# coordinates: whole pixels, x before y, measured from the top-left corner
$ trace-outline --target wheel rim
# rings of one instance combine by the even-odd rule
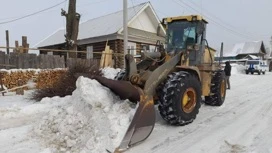
[[[182,108],[184,112],[189,113],[193,111],[196,105],[197,98],[196,97],[196,93],[194,89],[193,88],[189,88],[184,92],[182,100]]]
[[[226,89],[225,91],[226,87],[225,79],[224,78],[221,82],[221,89],[220,87],[221,93],[220,91],[221,95],[222,100],[225,96]]]

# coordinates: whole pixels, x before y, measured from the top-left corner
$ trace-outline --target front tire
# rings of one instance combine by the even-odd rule
[[[224,103],[226,94],[226,84],[225,73],[222,71],[217,71],[212,79],[212,85],[210,90],[211,94],[210,96],[205,96],[205,103],[212,106],[220,106]]]
[[[179,72],[174,72],[169,75],[164,83],[162,88],[157,91],[159,107],[158,108],[162,118],[172,125],[185,125],[191,123],[196,117],[199,111],[201,100],[201,85],[199,80],[196,75],[187,72],[181,71]]]

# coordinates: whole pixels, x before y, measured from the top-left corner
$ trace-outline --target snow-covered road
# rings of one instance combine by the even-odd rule
[[[272,153],[272,99],[269,98],[272,96],[272,72],[265,75],[248,75],[235,73],[231,78],[231,90],[227,90],[227,96],[224,104],[220,107],[214,107],[202,105],[199,113],[195,121],[189,125],[178,127],[168,125],[157,114],[157,121],[154,130],[148,139],[128,150],[128,153],[186,153]],[[46,99],[41,103],[34,103],[24,98],[28,95],[22,96],[0,96],[0,153],[26,153],[24,152],[34,153],[40,152],[47,153],[56,152],[50,146],[33,135],[33,127],[35,127],[37,122],[47,123],[48,119],[44,120],[44,116],[48,115],[48,111],[52,109],[61,106],[61,110],[67,105],[65,102],[70,100],[71,97]],[[96,150],[88,150],[92,153],[98,153],[98,150],[104,150],[102,141],[111,136],[114,141],[114,146],[120,136],[116,137],[118,132],[115,128],[122,128],[128,121],[114,118],[113,126],[107,125],[112,128],[111,131],[117,132],[113,135],[103,135],[91,141],[91,137],[86,139],[87,143],[96,143],[91,146]],[[121,116],[116,113],[122,108],[127,108],[127,105],[112,105],[118,111],[110,110],[109,104],[104,109],[102,114],[107,115],[107,112],[111,113],[110,117]],[[55,124],[65,125],[67,120],[61,121],[66,118],[61,113],[62,118],[55,117],[52,121],[59,121]],[[93,124],[90,128],[96,129],[95,134],[89,136],[98,136],[104,131],[99,131],[100,127],[96,128]],[[101,89],[102,94],[108,94],[108,90]],[[94,109],[103,108],[103,103]],[[81,145],[85,143],[83,139],[79,141]],[[92,97],[86,97],[90,102]],[[67,152],[64,147],[62,152]],[[100,145],[100,149],[94,147]],[[112,98],[106,99],[109,102]],[[71,130],[73,128],[67,124]],[[110,132],[108,129],[105,133]],[[84,93],[83,96],[89,93]],[[49,134],[54,137],[52,133]],[[113,97],[113,100],[117,99]],[[124,114],[130,110],[127,110]]]
[[[241,152],[254,153],[272,153],[272,76],[270,72],[265,75],[254,75],[236,74],[231,77],[231,90],[227,90],[227,96],[224,105],[220,107],[213,107],[204,105],[200,108],[200,112],[193,123],[182,127],[173,127],[165,124],[165,122],[159,119],[153,132],[149,138],[144,142],[132,148],[127,152],[132,153],[140,152],[155,153],[180,153],[232,153]]]

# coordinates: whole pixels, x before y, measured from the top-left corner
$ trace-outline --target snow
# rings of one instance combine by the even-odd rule
[[[231,73],[232,75],[236,75],[239,74],[237,75],[241,74],[245,74],[245,69],[247,68],[243,65],[237,64],[233,63],[235,64],[231,64],[232,68]]]
[[[103,76],[110,79],[114,79],[114,78],[121,69],[117,68],[119,69],[109,68],[111,67],[107,67],[103,69],[102,68],[102,72],[104,75]]]
[[[128,101],[122,101],[108,89],[100,85],[97,81],[82,77],[79,77],[76,84],[77,88],[71,96],[67,96],[63,98],[58,97],[48,98],[44,98],[41,102],[35,103],[28,98],[32,91],[27,91],[25,95],[19,96],[9,92],[7,96],[0,96],[0,152],[18,153],[22,153],[26,152],[31,153],[77,152],[86,153],[106,153],[106,149],[113,151],[119,144],[132,118],[135,111],[132,104]],[[160,116],[157,111],[157,121],[154,129],[150,136],[143,142],[129,149],[128,153],[144,152],[149,153],[181,152],[186,153],[228,153],[232,152],[241,153],[272,153],[272,129],[272,102],[269,98],[272,94],[272,86],[271,73],[266,73],[266,75],[244,75],[242,65],[232,65],[231,90],[227,90],[227,96],[224,104],[220,107],[214,107],[203,105],[195,121],[189,125],[178,127],[168,125]],[[110,68],[102,69],[105,77],[113,78],[120,70]]]
[[[48,147],[56,149],[60,151],[81,152],[91,152],[95,153],[100,152],[106,152],[106,148],[113,150],[115,146],[119,144],[126,129],[129,124],[134,112],[131,108],[128,102],[122,101],[110,92],[110,90],[102,86],[97,81],[82,77],[77,80],[77,88],[69,99],[66,99],[65,105],[55,108],[50,111],[48,116],[45,116],[39,124],[34,127],[34,131],[46,145]]]

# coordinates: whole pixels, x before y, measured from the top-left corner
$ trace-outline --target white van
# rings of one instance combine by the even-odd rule
[[[253,74],[256,72],[257,73],[260,75],[262,72],[264,75],[267,70],[268,72],[268,68],[267,61],[261,60],[247,60],[246,63],[246,74],[250,73]]]

